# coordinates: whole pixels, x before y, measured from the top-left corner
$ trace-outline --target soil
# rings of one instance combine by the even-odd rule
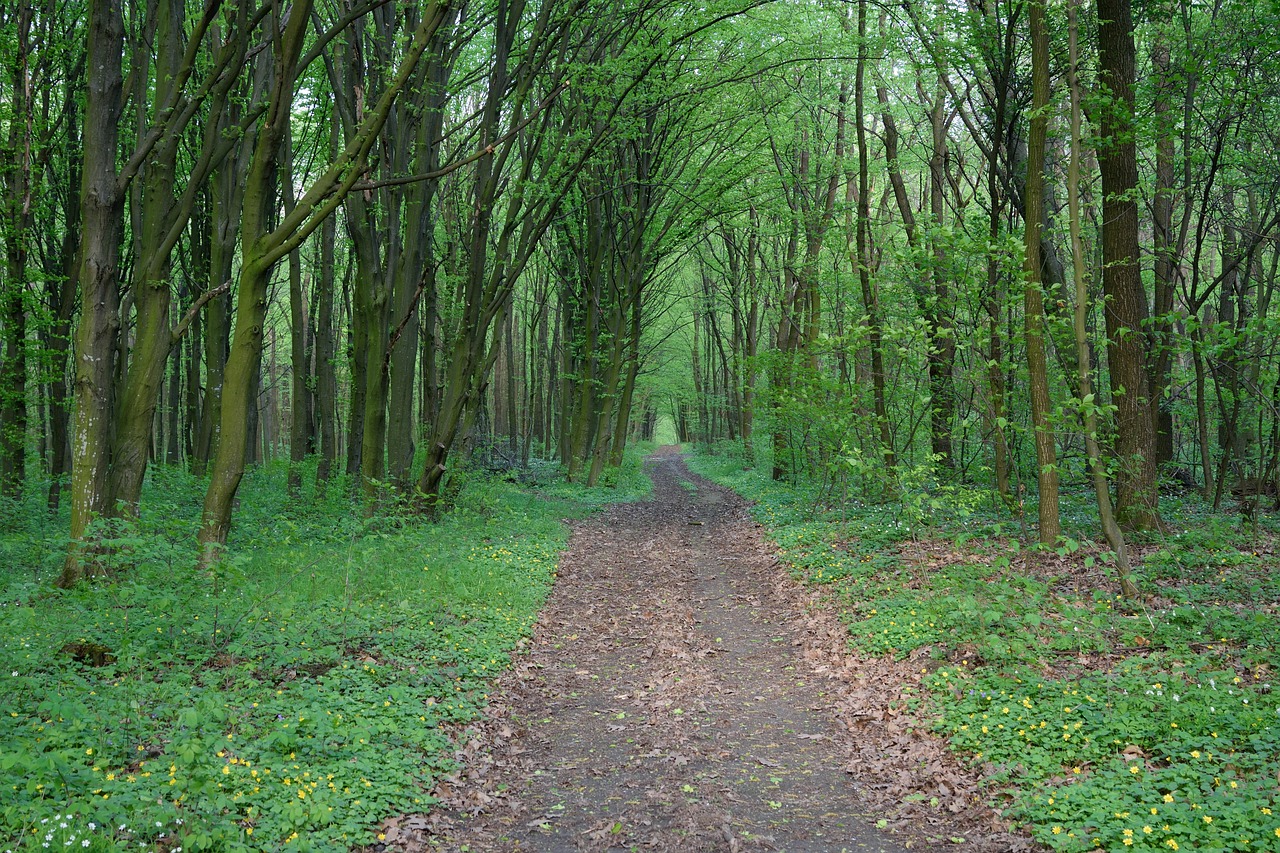
[[[982,802],[978,769],[963,767],[907,712],[908,700],[919,696],[920,662],[857,658],[847,650],[847,630],[817,596],[791,580],[738,496],[689,473],[673,447],[647,460],[655,491],[649,501],[618,505],[576,524],[555,585],[534,635],[496,686],[486,719],[465,732],[461,772],[433,791],[441,803],[429,815],[404,816],[385,822],[382,849],[494,851],[889,851],[922,850],[1013,851],[1037,849]]]

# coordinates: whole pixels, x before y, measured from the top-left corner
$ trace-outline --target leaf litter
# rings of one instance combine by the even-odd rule
[[[403,815],[383,822],[384,840],[370,850],[721,851],[776,850],[891,852],[946,849],[1007,853],[1040,849],[985,803],[980,768],[962,765],[908,708],[926,670],[918,656],[900,661],[851,653],[846,629],[829,601],[790,578],[737,495],[689,473],[673,448],[648,460],[655,491],[650,501],[615,506],[576,525],[551,595],[530,641],[495,685],[485,719],[457,733],[459,770],[431,792],[439,804],[427,815]]]

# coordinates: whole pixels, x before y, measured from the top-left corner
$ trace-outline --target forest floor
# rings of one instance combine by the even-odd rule
[[[528,646],[496,684],[486,718],[463,734],[462,769],[432,792],[441,802],[428,816],[401,816],[383,823],[384,840],[371,850],[737,850],[888,851],[947,849],[1010,851],[1035,849],[982,801],[978,777],[960,764],[907,710],[907,696],[920,677],[920,662],[850,654],[847,627],[812,593],[790,578],[739,496],[690,473],[674,448],[666,448],[646,463],[655,486],[651,500],[611,506],[604,513],[576,522],[554,588]]]

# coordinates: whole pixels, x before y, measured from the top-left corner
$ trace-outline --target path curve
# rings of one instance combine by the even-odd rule
[[[879,831],[849,767],[850,727],[836,720],[833,680],[807,661],[804,608],[740,497],[689,473],[673,447],[646,460],[655,487],[650,501],[617,505],[576,524],[554,588],[529,646],[495,688],[486,723],[474,728],[463,752],[464,772],[435,791],[443,803],[428,816],[395,819],[387,827],[386,846],[399,850],[674,851],[858,851],[890,853],[931,848],[943,838],[893,822],[897,837]]]

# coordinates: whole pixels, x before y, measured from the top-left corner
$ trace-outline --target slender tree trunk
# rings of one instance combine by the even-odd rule
[[[1193,334],[1192,353],[1195,375],[1197,431],[1201,469],[1203,474],[1202,494],[1205,500],[1212,500],[1216,492],[1216,487],[1213,469],[1209,429],[1209,419],[1207,406],[1206,375],[1203,352],[1203,334],[1198,323]]]
[[[504,350],[506,381],[505,390],[507,409],[505,413],[508,431],[508,449],[514,458],[517,449],[519,433],[516,363],[516,349],[514,337],[515,320],[514,308],[509,311],[504,331]]]
[[[782,275],[782,296],[775,341],[775,357],[770,370],[770,380],[773,390],[770,406],[772,423],[772,480],[781,480],[788,474],[787,457],[790,440],[790,430],[782,400],[793,382],[799,336],[799,326],[795,314],[799,291],[793,270],[798,244],[797,228],[793,223],[787,240]],[[698,379],[695,365],[694,376],[696,386]]]
[[[80,233],[81,191],[80,148],[74,133],[68,146],[69,186],[63,209],[63,234],[57,270],[50,270],[47,281],[53,316],[47,349],[52,368],[49,394],[51,462],[50,467],[51,480],[47,503],[49,510],[58,510],[62,493],[68,486],[67,478],[71,471],[70,421],[71,417],[68,355],[72,347],[72,319],[76,306]],[[75,127],[78,121],[74,106],[69,104],[68,122]],[[68,100],[75,99],[73,85],[78,89],[78,84],[67,84]]]
[[[318,487],[329,482],[338,453],[337,431],[337,392],[334,311],[336,286],[335,263],[336,220],[330,216],[320,227],[320,258],[318,303],[315,326],[316,393],[317,424],[320,449],[316,475]],[[337,131],[335,118],[330,140],[332,152],[337,150]]]
[[[185,389],[184,412],[182,435],[183,453],[188,462],[193,458],[195,431],[199,421],[201,362],[200,354],[202,350],[202,324],[198,315],[193,319],[187,341],[187,381]],[[207,280],[207,275],[199,280]]]
[[[955,414],[954,366],[956,346],[950,311],[951,298],[946,269],[946,250],[941,230],[945,214],[946,164],[948,156],[948,123],[945,118],[948,103],[943,84],[938,81],[931,113],[932,145],[930,163],[930,212],[934,227],[930,237],[932,261],[930,275],[932,286],[924,314],[928,336],[928,351],[927,358],[930,394],[931,448],[938,465],[944,469],[954,468],[952,437],[952,424]]]
[[[1044,4],[1038,0],[1029,3],[1029,22],[1032,51],[1033,94],[1025,198],[1025,280],[1024,293],[1026,345],[1033,429],[1036,452],[1039,501],[1039,540],[1041,544],[1053,545],[1060,535],[1058,496],[1058,473],[1054,432],[1048,417],[1052,406],[1049,393],[1044,325],[1043,294],[1041,278],[1041,233],[1044,216],[1044,158],[1048,118],[1046,113],[1050,94],[1048,36]]]
[[[379,310],[375,295],[382,272],[378,263],[379,253],[369,207],[357,192],[347,198],[345,219],[356,266],[351,292],[350,361],[351,390],[348,417],[350,435],[347,454],[347,475],[358,479],[362,489],[371,479],[381,479],[380,470],[365,470],[370,466],[377,468],[385,450],[379,443],[366,466],[365,453],[369,446],[365,432],[370,420],[367,415],[371,371],[380,372],[380,362],[370,365],[371,341],[378,327],[385,328],[385,318]]]
[[[745,464],[749,467],[754,467],[755,460],[754,437],[754,416],[758,370],[757,365],[760,325],[758,277],[758,266],[760,246],[757,216],[754,206],[750,210],[751,232],[748,241],[746,271],[746,287],[749,301],[744,322],[744,356],[745,366],[742,396],[743,400],[741,432]]]
[[[422,393],[421,410],[419,416],[421,422],[426,424],[433,423],[439,412],[440,395],[439,390],[438,359],[439,315],[436,277],[439,267],[434,259],[428,259],[429,267],[426,273],[427,278],[423,296],[421,334],[422,332],[421,353]]]
[[[858,153],[858,170],[856,248],[855,259],[868,327],[868,344],[871,352],[874,416],[879,438],[880,450],[888,480],[892,479],[896,462],[886,404],[885,379],[881,321],[877,295],[871,278],[870,257],[870,189],[869,166],[870,156],[865,127],[865,71],[867,60],[867,0],[858,0],[857,16],[858,46],[855,75],[855,122]]]
[[[1150,327],[1150,404],[1156,440],[1156,465],[1172,461],[1174,457],[1172,406],[1167,397],[1171,380],[1174,342],[1171,315],[1174,308],[1177,238],[1173,230],[1174,187],[1175,177],[1174,146],[1177,119],[1173,107],[1178,82],[1171,65],[1170,48],[1163,21],[1157,21],[1151,61],[1156,91],[1153,105],[1156,143],[1155,183],[1152,202],[1154,303],[1153,321]],[[1170,12],[1166,4],[1159,4]]]
[[[179,345],[175,357],[170,360],[169,381],[165,413],[167,422],[165,460],[168,465],[176,465],[180,463],[180,439],[182,407],[180,405],[182,386],[182,370],[183,362],[181,349]]]
[[[408,226],[391,296],[395,338],[387,358],[390,373],[387,432],[387,449],[390,479],[402,493],[412,489],[411,470],[415,451],[413,410],[415,378],[419,352],[420,304],[429,289],[434,297],[434,266],[429,256],[435,220],[433,209],[436,193],[436,181],[424,181],[410,188],[405,203],[406,210],[416,211]],[[441,41],[432,47],[427,77],[430,82],[424,116],[419,122],[415,150],[415,161],[418,169],[428,172],[436,170],[439,164],[437,140],[441,134],[445,87],[449,69],[443,57],[444,45]]]
[[[539,443],[541,456],[549,456],[550,440],[546,424],[550,402],[548,374],[549,365],[555,360],[550,345],[549,318],[549,275],[539,274],[535,280],[534,301],[536,314],[529,337],[536,337],[536,346],[529,347],[530,425],[525,451],[525,463],[530,458],[533,442]]]
[[[230,344],[232,295],[229,291],[211,299],[205,307],[204,354],[206,378],[192,471],[201,477],[216,454],[220,436],[222,400],[226,366]],[[245,144],[237,157],[226,160],[213,172],[209,194],[209,289],[214,290],[232,281],[237,238],[237,225],[243,198],[243,188],[251,147]],[[220,116],[219,120],[225,130],[230,124],[228,116]]]
[[[301,491],[301,467],[306,455],[309,429],[308,417],[310,409],[309,364],[307,349],[308,325],[300,249],[296,249],[288,254],[290,333],[291,392],[289,453],[290,463],[286,487],[295,495]],[[284,143],[283,170],[284,201],[286,212],[291,212],[296,205],[294,185],[295,181],[292,133],[287,131]]]

